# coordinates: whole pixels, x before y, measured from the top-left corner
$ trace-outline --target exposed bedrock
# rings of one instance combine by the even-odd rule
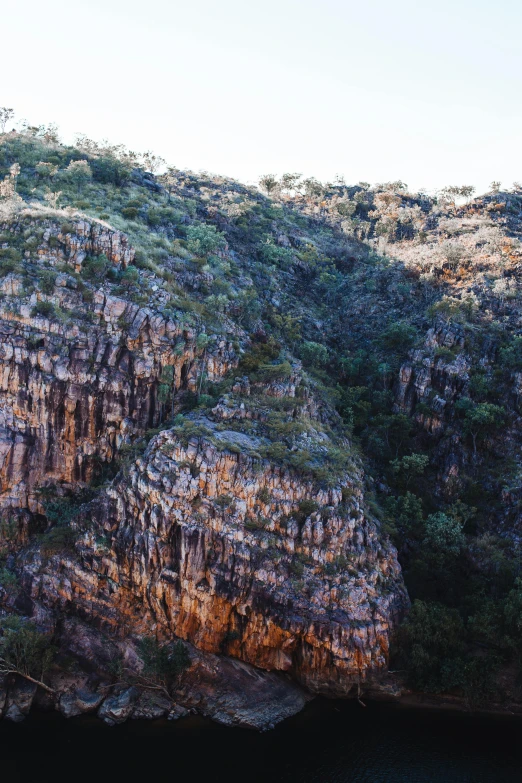
[[[143,457],[109,491],[93,512],[77,545],[78,557],[54,556],[44,568],[37,552],[25,568],[32,598],[62,611],[75,613],[117,636],[153,632],[164,639],[177,635],[205,651],[233,656],[264,669],[288,672],[313,692],[345,696],[357,685],[373,679],[386,671],[390,633],[407,602],[394,548],[380,538],[375,524],[364,516],[358,476],[351,487],[318,491],[293,473],[246,455],[221,451],[208,439],[194,439],[184,446],[173,431],[165,430],[154,438]],[[303,500],[313,497],[318,507],[306,517],[298,512]]]

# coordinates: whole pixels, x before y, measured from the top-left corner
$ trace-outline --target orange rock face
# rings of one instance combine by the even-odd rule
[[[355,484],[349,502],[343,502],[340,490],[323,490],[313,494],[318,508],[306,517],[299,514],[299,504],[313,493],[313,487],[287,471],[245,455],[219,451],[212,438],[196,439],[184,446],[174,432],[167,430],[156,436],[141,459],[111,488],[91,519],[78,544],[79,559],[54,558],[42,575],[33,575],[32,598],[75,613],[116,634],[155,632],[160,638],[182,637],[204,651],[225,653],[265,669],[287,671],[314,692],[346,696],[356,683],[363,683],[386,670],[390,633],[406,602],[394,549],[380,541],[377,529],[362,512],[362,495]]]

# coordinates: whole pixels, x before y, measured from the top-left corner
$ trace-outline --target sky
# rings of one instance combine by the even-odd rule
[[[341,174],[348,183],[404,180],[411,188],[432,191],[447,185],[474,184],[481,193],[496,179],[506,187],[522,179],[521,143],[522,139],[522,4],[517,0],[443,0],[371,0],[184,0],[28,0],[3,6],[0,82],[0,106],[13,107],[17,117],[33,124],[57,123],[64,141],[72,141],[76,132],[122,144],[136,151],[152,150],[178,168],[222,174],[250,184],[266,173],[298,172],[325,181]]]

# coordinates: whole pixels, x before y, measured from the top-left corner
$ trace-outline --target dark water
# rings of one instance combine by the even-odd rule
[[[7,783],[123,783],[163,781],[189,783],[224,781],[254,783],[427,783],[522,783],[522,719],[473,718],[469,716],[406,710],[392,705],[368,705],[365,709],[354,703],[315,702],[303,713],[265,734],[239,729],[228,729],[196,717],[172,723],[131,722],[119,727],[109,728],[94,719],[64,720],[57,715],[38,715],[20,725],[0,724],[0,781]]]

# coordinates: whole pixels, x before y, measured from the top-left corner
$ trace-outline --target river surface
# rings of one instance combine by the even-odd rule
[[[246,730],[226,728],[195,716],[172,723],[132,721],[117,727],[107,727],[95,718],[83,718],[66,721],[56,714],[36,715],[18,726],[4,722],[0,725],[0,780],[4,783],[99,783],[196,783],[200,781],[240,783],[435,783],[522,783],[522,720],[518,718],[481,718],[458,714],[406,709],[394,705],[370,704],[365,708],[353,703],[315,701],[302,713],[264,734]]]

